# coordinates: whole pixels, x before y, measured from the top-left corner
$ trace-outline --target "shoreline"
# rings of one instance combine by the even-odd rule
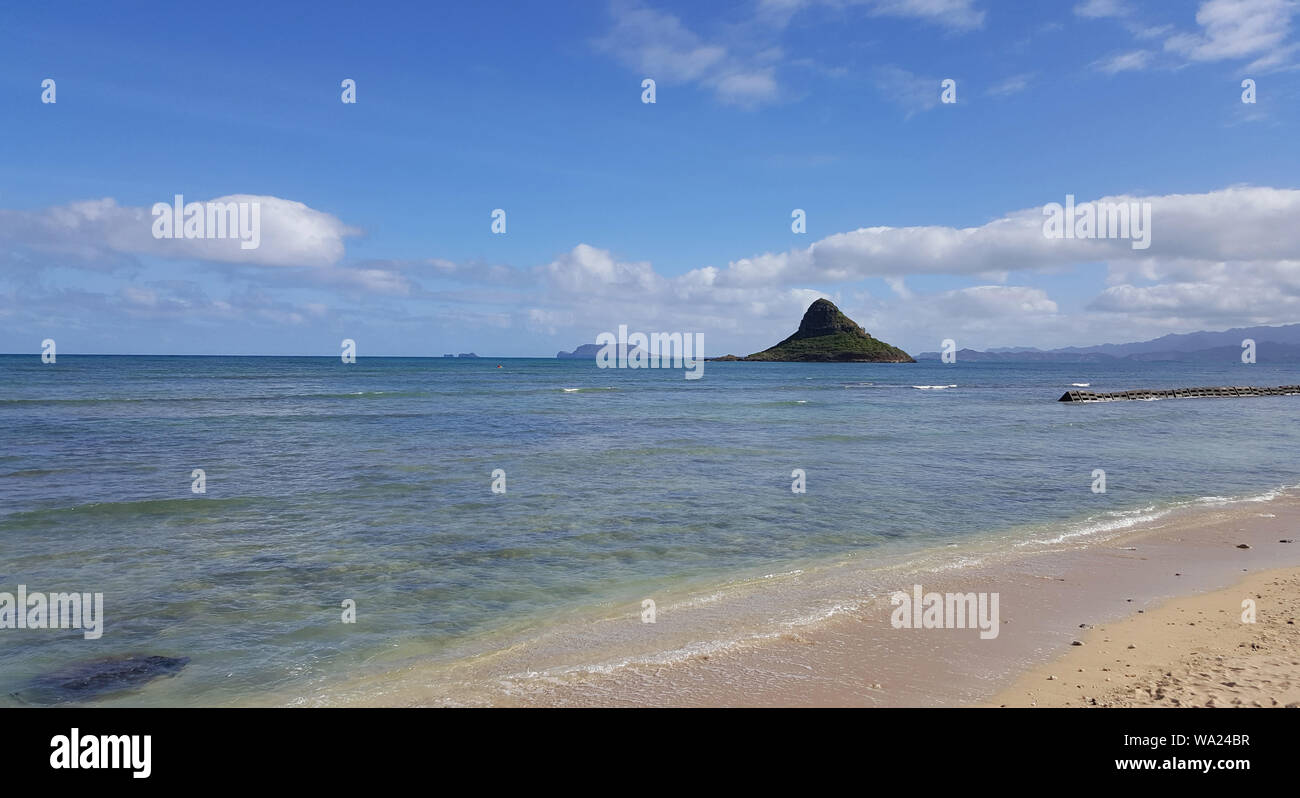
[[[531,639],[457,663],[413,663],[322,687],[316,697],[290,700],[295,705],[498,706],[925,706],[987,705],[1020,679],[1069,652],[1082,624],[1102,626],[1177,597],[1197,596],[1237,582],[1243,573],[1300,565],[1300,544],[1281,544],[1300,523],[1300,495],[1279,490],[1266,499],[1248,498],[1162,510],[1135,526],[1075,540],[1064,534],[1035,548],[995,537],[981,543],[976,557],[926,563],[922,557],[862,570],[862,563],[841,563],[845,570],[810,575],[795,571],[780,575],[802,589],[805,581],[829,594],[859,598],[832,606],[824,615],[770,625],[761,633],[720,645],[714,624],[734,620],[713,605],[755,606],[753,612],[778,610],[782,592],[743,585],[721,602],[715,596],[691,599],[693,628],[675,613],[662,610],[656,625],[641,625],[634,612],[577,623],[548,648]],[[889,593],[923,583],[925,590],[1000,593],[1001,621],[996,639],[983,640],[975,629],[896,629],[891,627]],[[601,660],[611,635],[634,653],[621,660]]]

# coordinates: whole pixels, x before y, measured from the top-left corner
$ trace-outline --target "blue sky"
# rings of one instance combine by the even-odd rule
[[[961,347],[1085,345],[1203,329],[1300,321],[1300,211],[1296,5],[1280,0],[1005,2],[983,0],[740,0],[724,3],[222,4],[220,14],[164,4],[23,4],[7,9],[0,31],[0,352],[34,352],[49,337],[65,352],[337,354],[340,338],[355,338],[360,355],[551,355],[617,328],[704,333],[709,354],[756,352],[789,333],[814,297],[828,296],[875,335],[916,353],[953,337]],[[150,207],[181,193],[192,202],[227,197],[262,198],[264,234],[258,251],[214,250],[150,237]],[[1044,240],[1041,207],[1069,194],[1082,201],[1121,196],[1153,204],[1152,247],[1138,252],[1122,242]],[[956,80],[956,103],[940,103],[941,80]],[[490,213],[506,210],[507,234],[492,234]],[[806,210],[807,233],[792,233],[790,212]],[[356,80],[356,104],[340,102],[344,78]],[[642,103],[642,79],[656,80],[656,103]],[[41,103],[44,79],[56,80],[56,103]],[[1244,78],[1256,80],[1256,103],[1242,103]]]

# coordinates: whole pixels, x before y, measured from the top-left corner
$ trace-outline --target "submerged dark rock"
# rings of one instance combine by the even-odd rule
[[[25,687],[13,694],[20,701],[35,704],[51,704],[83,702],[111,694],[138,688],[157,678],[175,676],[191,661],[189,657],[173,657],[158,655],[124,655],[75,663],[53,672],[36,677]]]
[[[818,299],[807,309],[796,332],[773,347],[743,358],[730,355],[712,359],[720,361],[847,362],[872,362],[911,363],[916,361],[904,351],[873,337],[826,299]]]

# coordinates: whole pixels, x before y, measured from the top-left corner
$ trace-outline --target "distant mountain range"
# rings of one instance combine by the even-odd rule
[[[1256,344],[1256,363],[1300,363],[1300,323],[1291,325],[1246,327],[1217,332],[1204,331],[1184,334],[1171,334],[1147,341],[1123,344],[1106,344],[1088,347],[1068,347],[1046,350],[1029,347],[1003,347],[983,351],[963,349],[957,351],[957,361],[1022,362],[1099,362],[1115,360],[1193,362],[1227,362],[1240,360],[1243,339],[1253,339]],[[926,352],[915,355],[918,361],[940,359],[940,352]]]

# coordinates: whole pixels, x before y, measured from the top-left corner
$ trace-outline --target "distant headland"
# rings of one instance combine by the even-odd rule
[[[581,345],[571,352],[559,351],[556,355],[556,359],[595,359],[605,345],[593,343]],[[648,357],[649,353],[640,347],[632,348],[623,345],[620,352],[616,346],[617,356],[622,357],[625,361],[635,352],[639,352]]]
[[[708,359],[716,361],[821,362],[859,362],[912,363],[917,362],[903,350],[874,338],[827,299],[818,299],[807,309],[796,332],[776,345],[745,357],[730,355]]]

